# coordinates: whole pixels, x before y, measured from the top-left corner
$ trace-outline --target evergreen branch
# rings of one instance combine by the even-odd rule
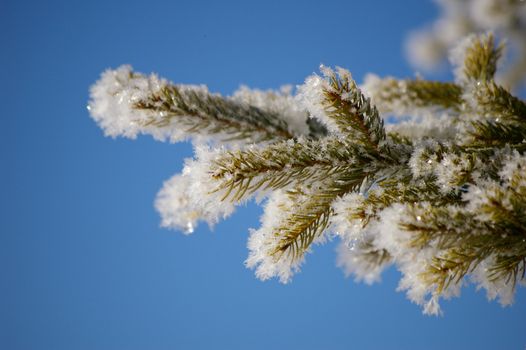
[[[475,206],[457,205],[442,207],[426,204],[416,204],[409,207],[407,212],[408,218],[400,223],[402,229],[415,234],[409,245],[413,248],[421,249],[430,245],[439,251],[421,277],[425,280],[436,285],[439,294],[452,283],[457,284],[467,274],[472,272],[482,262],[494,257],[494,262],[490,265],[491,273],[490,277],[494,280],[503,278],[518,277],[521,269],[523,270],[526,257],[526,189],[523,182],[525,175],[515,172],[511,177],[510,188],[503,188],[499,185],[491,185],[481,191],[473,190],[477,197],[484,196],[474,201]],[[508,190],[515,184],[512,191]]]
[[[525,280],[526,274],[526,258],[522,255],[513,255],[509,256],[501,255],[496,258],[494,264],[489,270],[489,279],[492,281],[496,281],[500,279],[504,280],[506,284],[512,283],[512,289],[515,289],[517,281]]]
[[[420,276],[427,284],[431,284],[436,286],[438,294],[442,293],[452,284],[459,284],[463,278],[477,269],[482,262],[491,260],[496,249],[493,245],[496,241],[486,236],[476,242],[471,242],[463,246],[450,249],[433,258],[431,262]],[[523,242],[515,240],[503,244],[503,250],[515,244],[514,248],[518,246],[522,245],[523,251],[518,255],[497,255],[493,262],[488,265],[488,279],[493,282],[500,280],[505,280],[514,289],[518,281],[525,280],[524,275],[525,270],[526,252]]]
[[[411,79],[399,80],[391,77],[381,78],[374,75],[367,76],[364,84],[364,88],[372,97],[372,101],[382,113],[389,113],[397,115],[405,115],[414,113],[421,109],[449,110],[458,113],[462,104],[462,90],[460,86],[454,83],[424,80],[420,79]]]
[[[213,161],[210,171],[214,180],[219,181],[218,190],[227,189],[223,199],[230,197],[235,201],[239,201],[244,197],[258,190],[277,189],[286,187],[296,183],[309,184],[355,167],[357,163],[364,164],[374,161],[374,158],[370,157],[335,137],[331,137],[320,140],[308,140],[304,139],[284,141],[261,148],[253,148],[241,151],[228,151]]]
[[[289,212],[287,216],[274,231],[274,235],[279,238],[274,249],[271,253],[278,261],[285,254],[293,260],[297,260],[301,258],[315,239],[321,235],[321,234],[329,224],[333,211],[331,205],[336,198],[359,187],[363,180],[368,175],[358,168],[353,171],[346,172],[342,174],[336,174],[327,179],[319,186],[308,187],[304,189],[298,187],[288,192],[288,194],[294,202],[299,204],[291,208],[287,208]]]
[[[463,185],[465,189],[462,198],[458,198],[457,202],[447,206],[438,206],[434,203],[420,199],[420,205],[414,204],[407,210],[411,218],[410,222],[414,223],[411,229],[426,226],[428,230],[449,234],[453,230],[459,230],[459,232],[449,235],[455,239],[461,239],[465,227],[471,227],[471,234],[479,235],[486,234],[521,236],[526,239],[526,171],[525,173],[526,163],[524,156],[515,151],[508,151],[497,155],[478,154],[474,157],[480,157],[479,166],[471,169],[485,174],[484,178],[473,179],[468,174]],[[438,244],[440,248],[450,248],[450,246]],[[426,218],[427,225],[420,222],[422,218]],[[452,243],[457,244],[459,240]]]
[[[471,138],[465,146],[486,147],[502,147],[506,145],[518,145],[519,147],[524,146],[524,142],[526,139],[526,123],[515,123],[511,124],[498,121],[484,120],[486,121],[476,121],[470,122],[474,129],[468,132]]]
[[[191,137],[199,141],[226,141],[241,140],[245,142],[255,142],[281,140],[303,135],[313,137],[321,137],[324,131],[315,125],[307,125],[307,113],[299,107],[293,98],[281,96],[273,108],[259,108],[242,100],[209,93],[206,87],[174,85],[158,77],[154,74],[146,75],[134,72],[130,66],[124,65],[115,70],[108,70],[102,74],[101,79],[91,87],[91,99],[88,107],[92,117],[104,130],[106,135],[134,138],[139,134],[150,134],[157,139],[175,142],[185,140]]]
[[[153,75],[147,76],[133,72],[129,66],[106,72],[92,88],[89,108],[92,116],[108,135],[134,137],[145,132],[159,139],[177,141],[194,136],[196,160],[187,160],[182,175],[172,178],[159,194],[156,204],[163,217],[163,225],[184,228],[190,233],[200,219],[212,224],[233,211],[235,204],[256,194],[269,195],[260,229],[250,231],[248,267],[257,267],[256,275],[263,279],[277,276],[284,283],[297,271],[312,243],[321,240],[329,224],[351,248],[341,265],[360,278],[370,281],[376,280],[385,265],[394,262],[403,274],[400,286],[412,300],[424,306],[424,313],[438,313],[438,297],[451,295],[468,274],[491,293],[509,301],[516,283],[524,281],[526,270],[526,103],[493,81],[503,46],[495,46],[493,35],[472,36],[456,51],[457,83],[369,77],[363,87],[373,102],[361,92],[347,70],[322,68],[324,77],[314,75],[308,78],[296,97],[284,90],[280,93],[242,88],[230,98],[209,93],[206,88],[174,85]],[[387,134],[379,111],[412,118],[389,128],[399,131]],[[243,140],[243,148],[209,148],[205,142]],[[246,145],[270,140],[264,144]]]
[[[306,109],[298,103],[296,96],[292,95],[292,86],[282,86],[279,91],[267,90],[251,89],[245,86],[242,86],[228,99],[234,102],[238,102],[258,108],[265,112],[279,115],[280,118],[287,123],[289,132],[296,136],[307,136],[311,138],[319,138],[327,135],[327,130],[321,123],[314,119],[308,117],[308,113]]]
[[[383,209],[387,208],[395,203],[410,204],[421,201],[427,201],[431,203],[435,206],[442,206],[459,202],[461,198],[460,192],[456,191],[449,191],[444,193],[438,185],[434,177],[423,178],[416,181],[412,179],[412,176],[408,170],[402,171],[400,176],[393,176],[377,183],[377,188],[370,190],[358,205],[348,209],[346,213],[349,221],[358,220],[363,228],[367,227],[372,220],[378,219]]]
[[[409,137],[393,131],[391,131],[387,133],[388,140],[389,139],[390,140],[394,143],[400,145],[404,145],[412,148],[413,144],[413,141]]]
[[[204,133],[208,135],[221,134],[229,135],[224,140],[248,139],[258,142],[267,140],[288,139],[294,136],[287,130],[287,124],[277,115],[246,104],[238,103],[220,96],[211,94],[202,89],[186,88],[173,85],[166,85],[158,92],[136,102],[134,107],[138,109],[153,112],[151,116],[143,122],[145,126],[167,127],[176,119],[187,134]]]
[[[457,50],[462,51],[458,53],[462,59],[460,68],[465,79],[469,81],[476,81],[481,82],[493,80],[495,74],[497,69],[497,63],[502,53],[503,45],[495,46],[494,37],[492,33],[486,35],[472,36],[467,39]]]
[[[431,285],[435,286],[435,293],[439,295],[445,292],[451,284],[458,284],[468,273],[473,272],[477,265],[483,261],[482,256],[475,254],[467,254],[452,248],[440,257],[434,257],[431,262],[419,276],[426,285]]]
[[[340,132],[354,142],[359,142],[368,148],[378,153],[380,143],[386,140],[386,136],[383,124],[383,120],[380,116],[375,106],[371,104],[370,99],[364,96],[349,73],[340,68],[337,74],[333,70],[326,69],[325,74],[328,79],[328,85],[323,88],[324,99],[322,103],[327,116],[331,120],[336,124]]]
[[[474,100],[471,107],[475,112],[484,116],[500,118],[507,121],[526,122],[526,102],[514,96],[508,91],[508,90],[492,81],[487,82],[483,82],[475,86],[472,92]]]

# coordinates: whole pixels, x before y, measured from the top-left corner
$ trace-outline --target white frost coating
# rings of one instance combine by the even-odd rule
[[[377,108],[382,115],[391,117],[385,120],[386,131],[391,132],[395,132],[416,141],[425,137],[443,140],[450,139],[454,139],[458,133],[456,118],[451,112],[436,106],[423,107],[415,106],[414,100],[416,96],[410,96],[408,90],[406,81],[389,77],[381,78],[378,75],[369,73],[365,77],[363,83],[359,86],[362,91],[371,101]],[[392,99],[390,91],[402,92],[402,95]],[[386,84],[390,86],[386,90]]]
[[[501,179],[509,183],[513,179],[518,176],[516,175],[522,174],[522,181],[517,185],[522,186],[526,186],[526,182],[524,182],[526,179],[526,155],[520,155],[516,150],[506,160],[502,168],[499,172]]]
[[[329,84],[328,79],[336,73],[333,70],[320,64],[320,69],[324,77],[314,74],[306,78],[305,83],[298,87],[298,93],[296,97],[301,105],[309,112],[311,116],[317,119],[328,128],[329,131],[335,133],[340,133],[340,129],[333,119],[328,116],[326,112],[323,103],[325,101],[324,90],[333,90]],[[350,73],[344,69],[338,68],[338,74],[348,74],[350,78]]]
[[[405,205],[399,204],[395,204],[383,210],[379,214],[379,220],[375,224],[377,227],[376,231],[378,234],[374,239],[375,245],[379,248],[386,249],[392,256],[396,257],[403,256],[406,251],[407,253],[406,246],[411,238],[411,234],[399,228],[398,224],[406,211]]]
[[[156,128],[147,128],[142,123],[152,114],[150,113],[133,108],[133,104],[138,102],[157,92],[168,83],[164,80],[159,78],[154,74],[147,76],[135,73],[130,65],[124,65],[114,70],[107,70],[102,74],[100,79],[91,87],[90,94],[91,99],[88,108],[92,117],[104,131],[105,135],[114,137],[118,136],[122,136],[134,139],[139,133],[150,133],[159,139],[163,139],[168,135],[165,135]],[[183,132],[179,135],[172,135],[174,140],[184,138]]]
[[[365,196],[360,193],[349,193],[335,200],[332,205],[334,212],[332,219],[331,230],[335,232],[342,240],[337,249],[337,266],[341,268],[347,277],[354,276],[355,281],[363,281],[367,284],[372,284],[381,280],[381,274],[387,265],[372,263],[366,257],[367,252],[366,247],[362,247],[362,243],[374,244],[374,239],[377,235],[377,226],[373,219],[365,228],[361,219],[356,219],[352,218],[352,213],[358,211],[364,204]]]
[[[434,242],[425,247],[415,247],[411,245],[412,233],[401,229],[399,225],[402,222],[409,222],[413,220],[407,216],[407,206],[400,204],[395,204],[379,213],[380,220],[375,223],[377,235],[374,239],[375,248],[387,250],[391,256],[394,263],[402,274],[398,288],[399,291],[405,291],[408,298],[413,302],[423,307],[424,314],[430,314],[437,315],[442,314],[438,303],[439,297],[436,291],[435,286],[422,278],[422,274],[431,263],[433,258],[439,254],[439,250],[435,247]],[[463,282],[456,284],[452,284],[442,291],[440,298],[448,298],[459,295]],[[423,203],[424,211],[430,203]]]
[[[440,146],[435,140],[425,140],[415,146],[414,150],[409,161],[409,165],[411,169],[413,176],[416,178],[432,175],[434,172],[438,162],[438,160],[436,152],[439,150]]]
[[[133,106],[140,101],[146,101],[170,83],[154,74],[146,75],[134,72],[130,65],[124,65],[114,70],[106,70],[101,77],[91,88],[90,93],[91,98],[88,106],[91,116],[104,131],[105,135],[114,137],[121,136],[134,139],[140,134],[148,134],[160,141],[178,142],[188,139],[190,135],[186,130],[195,123],[195,117],[180,115],[166,123],[167,111],[141,110]],[[177,85],[183,99],[191,92],[204,96],[210,94],[205,86],[183,85]],[[227,138],[228,135],[219,135],[210,136],[205,130],[199,133],[195,131],[192,136],[194,142],[198,143],[216,139]],[[189,105],[193,101],[187,101]]]
[[[351,214],[360,208],[364,202],[364,196],[360,193],[351,192],[337,199],[331,204],[334,211],[334,214],[331,220],[332,224],[330,229],[336,233],[336,235],[340,236],[345,243],[348,243],[354,240],[360,239],[363,231],[361,219],[355,219],[351,218]]]
[[[479,121],[484,122],[493,119],[494,121],[497,116],[491,112],[489,114],[485,107],[480,104],[481,99],[486,99],[488,94],[487,87],[485,84],[478,84],[474,83],[466,86],[463,90],[462,96],[462,100],[465,104],[465,114],[468,119],[475,121]],[[463,126],[465,130],[472,130],[472,127],[470,123],[464,123]],[[466,133],[462,133],[465,135]]]
[[[309,128],[307,122],[308,115],[306,111],[300,104],[296,98],[291,94],[292,86],[284,86],[278,91],[269,90],[265,91],[257,89],[251,89],[245,86],[241,86],[233,95],[231,98],[234,101],[244,103],[248,105],[254,106],[268,112],[274,113],[284,120],[288,126],[288,131],[295,136],[309,135]]]
[[[161,223],[161,227],[172,228],[183,231],[186,235],[193,233],[199,219],[203,217],[202,209],[192,202],[190,193],[188,191],[190,187],[191,178],[182,174],[177,174],[165,182],[162,188],[157,195],[155,202],[155,207],[160,214],[162,219]],[[212,225],[213,221],[208,223]]]
[[[213,178],[209,170],[213,168],[213,161],[224,153],[224,148],[211,148],[206,145],[198,145],[195,149],[195,160],[186,160],[183,175],[191,178],[188,189],[190,201],[196,208],[200,208],[203,220],[212,225],[232,214],[235,208],[234,203],[228,198],[223,200],[226,189],[218,190],[218,181]]]
[[[251,229],[248,243],[249,255],[245,263],[248,268],[256,269],[256,276],[263,281],[277,276],[282,283],[288,283],[291,279],[294,273],[299,272],[302,263],[304,259],[293,260],[291,255],[285,253],[279,257],[271,255],[279,241],[281,237],[274,235],[274,229],[278,227],[287,215],[287,211],[283,208],[291,208],[294,204],[289,197],[284,191],[279,190],[272,193],[267,202],[261,220],[261,226],[258,230]]]
[[[352,275],[357,282],[363,281],[367,284],[370,285],[381,280],[381,274],[387,265],[373,264],[370,263],[360,255],[361,251],[358,245],[351,245],[340,242],[337,248],[337,266],[342,268],[347,278]]]
[[[485,289],[486,291],[488,300],[494,300],[498,298],[500,304],[503,306],[511,305],[514,300],[514,283],[503,276],[497,279],[493,278],[489,278],[488,272],[490,267],[494,265],[494,257],[491,256],[480,263],[470,275],[470,277],[473,283],[477,284],[477,289]],[[522,281],[523,285],[524,281]]]
[[[218,182],[210,175],[213,160],[224,152],[222,148],[214,149],[204,145],[198,145],[195,150],[196,159],[186,159],[182,173],[174,176],[165,182],[156,199],[155,206],[162,217],[161,226],[180,230],[187,234],[193,233],[199,221],[205,221],[212,228],[218,221],[227,217],[235,211],[235,205],[228,199],[222,200],[225,192],[221,190],[217,191]]]
[[[379,220],[372,219],[364,230],[353,229],[352,221],[347,221],[349,229],[345,234],[341,234],[343,241],[338,250],[338,266],[342,268],[347,275],[354,275],[357,280],[362,280],[369,284],[378,281],[382,272],[388,264],[378,265],[372,265],[367,261],[366,252],[362,250],[360,243],[367,241],[371,248],[368,249],[386,250],[402,274],[398,289],[400,291],[406,291],[409,299],[422,307],[425,314],[437,315],[441,313],[434,287],[420,277],[434,256],[438,253],[437,249],[431,246],[420,249],[411,248],[411,241],[413,237],[410,232],[400,229],[399,223],[408,219],[406,206],[402,204],[395,204],[378,213]],[[361,202],[359,198],[350,196],[345,197],[349,197],[335,206],[341,212],[347,208],[347,214],[353,206],[353,201]],[[461,286],[452,286],[445,290],[442,296],[447,298],[458,294]],[[344,220],[338,227],[341,231],[345,224]],[[344,202],[348,202],[346,207]]]
[[[432,138],[438,140],[454,140],[459,134],[459,129],[453,117],[447,113],[433,114],[435,113],[421,113],[423,115],[412,118],[400,118],[396,121],[385,123],[386,132],[394,132],[413,140],[420,140],[424,138]]]
[[[367,231],[377,233],[374,239],[374,246],[379,249],[386,249],[402,274],[399,284],[398,290],[406,291],[408,299],[423,307],[424,314],[441,314],[439,298],[447,299],[459,295],[465,280],[449,284],[438,296],[435,285],[426,281],[423,274],[428,266],[433,263],[433,258],[445,253],[438,248],[438,241],[431,240],[425,247],[417,247],[411,246],[412,233],[401,229],[398,223],[418,223],[420,216],[413,217],[408,214],[407,206],[400,204],[395,204],[379,213],[380,220],[374,223],[375,229]],[[497,298],[502,305],[510,305],[513,301],[515,284],[524,284],[519,274],[514,281],[510,281],[506,276],[502,276],[497,279],[491,273],[491,268],[495,266],[494,256],[490,256],[478,264],[469,274],[469,279],[480,288],[485,289],[489,300]],[[463,199],[468,202],[467,212],[477,213],[477,220],[492,222],[495,219],[483,213],[483,207],[496,202],[491,198],[499,198],[499,203],[509,210],[513,210],[509,200],[496,192],[503,187],[498,182],[486,180],[470,187]],[[515,152],[509,159],[501,174],[505,187],[510,185],[510,179],[519,185],[513,188],[522,192],[526,186],[526,176],[523,170],[526,165],[526,158]],[[424,213],[431,209],[431,203],[423,202],[418,210]],[[457,207],[449,206],[449,216],[454,217]],[[519,265],[519,272],[523,269]]]
[[[291,279],[294,273],[299,272],[301,264],[303,263],[305,254],[309,253],[310,249],[305,252],[301,257],[293,256],[290,250],[286,250],[283,254],[278,253],[274,254],[273,253],[283,237],[280,235],[279,228],[290,214],[293,207],[295,211],[301,212],[301,207],[311,198],[311,194],[308,189],[304,189],[304,194],[291,197],[286,190],[276,190],[269,197],[265,206],[263,214],[261,218],[261,226],[258,230],[251,229],[248,243],[249,255],[245,263],[247,267],[256,269],[256,276],[262,280],[266,280],[275,277],[279,278],[280,282],[284,283],[288,283]],[[314,244],[324,243],[329,237],[327,232],[324,232],[314,239]]]
[[[364,78],[362,83],[360,87],[364,95],[370,98],[372,103],[374,104],[380,113],[389,112],[384,106],[379,103],[378,99],[382,97],[382,95],[385,91],[383,87],[382,80],[378,75],[372,73],[368,73]]]
[[[405,291],[408,298],[413,302],[423,307],[423,313],[428,314],[439,315],[441,312],[433,286],[427,283],[420,278],[422,272],[424,272],[428,262],[437,254],[437,250],[432,247],[428,247],[420,249],[410,249],[411,233],[400,229],[398,224],[407,219],[405,214],[407,210],[405,206],[401,204],[395,204],[390,207],[383,210],[380,214],[380,218],[377,229],[378,235],[375,239],[375,245],[388,251],[397,267],[402,274],[398,288],[399,291]],[[452,286],[450,290],[445,291],[444,296],[447,297],[458,294],[460,286]]]
[[[442,159],[439,164],[436,165],[434,172],[436,176],[436,181],[442,193],[447,193],[453,190],[458,190],[457,185],[460,176],[468,171],[472,165],[471,161],[466,157],[462,157],[456,154],[447,153],[442,155]]]
[[[421,114],[421,108],[419,108],[414,105],[412,97],[408,95],[407,84],[404,80],[395,79],[391,77],[380,78],[377,74],[368,73],[364,78],[363,83],[359,86],[365,96],[369,97],[380,113],[387,114],[398,117],[402,116],[404,117],[413,116]],[[402,94],[393,99],[391,96],[393,90]],[[386,82],[388,82],[389,89],[386,88]]]
[[[463,199],[468,202],[468,207],[469,211],[477,214],[477,219],[483,221],[493,222],[493,218],[482,209],[486,206],[491,206],[497,197],[500,205],[510,211],[514,210],[510,195],[510,189],[519,193],[524,193],[526,188],[526,156],[519,154],[516,150],[514,152],[504,157],[504,164],[499,173],[502,183],[496,181],[484,180],[480,180],[477,184],[470,187],[467,193],[463,195]],[[490,268],[495,265],[495,257],[491,256],[482,261],[470,275],[472,281],[477,284],[478,289],[482,288],[486,290],[488,299],[491,300],[498,298],[501,305],[509,305],[513,303],[514,295],[514,284],[524,284],[525,282],[520,276],[520,271],[525,269],[523,261],[518,268],[519,273],[515,281],[511,281],[507,278],[503,276],[497,279],[491,275]]]
[[[514,210],[512,197],[512,192],[524,193],[526,190],[526,156],[520,155],[517,151],[503,157],[503,166],[499,173],[503,182],[483,179],[479,179],[474,185],[470,186],[467,192],[463,194],[462,199],[468,203],[467,207],[469,211],[477,214],[477,219],[483,221],[490,221],[494,220],[487,211],[482,209],[486,206],[491,206],[496,199],[502,207],[510,211]]]
[[[450,52],[449,59],[454,68],[454,74],[456,83],[465,84],[470,82],[470,78],[465,76],[464,68],[464,64],[467,50],[474,45],[478,37],[477,35],[473,34],[467,36],[460,41],[454,46]]]

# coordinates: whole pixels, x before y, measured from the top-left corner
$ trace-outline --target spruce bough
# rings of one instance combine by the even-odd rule
[[[191,233],[201,220],[211,225],[233,213],[236,205],[253,198],[266,200],[260,228],[251,231],[248,243],[249,253],[246,263],[263,280],[276,277],[286,284],[299,269],[313,244],[339,236],[338,263],[349,274],[368,283],[375,282],[386,267],[393,264],[403,273],[398,289],[406,291],[409,299],[423,307],[424,314],[440,314],[439,299],[458,295],[463,284],[472,282],[485,289],[490,299],[498,298],[503,305],[512,303],[516,287],[525,283],[526,239],[526,103],[493,80],[502,49],[490,34],[467,37],[454,51],[455,82],[439,82],[420,79],[404,80],[369,75],[360,88],[347,70],[322,67],[321,74],[308,77],[295,93],[252,90],[244,87],[229,97],[211,93],[203,86],[175,85],[154,75],[147,76],[135,72],[128,66],[106,71],[91,90],[90,113],[107,135],[134,138],[139,134],[149,134],[159,140],[180,141],[191,138],[195,145],[195,158],[186,160],[183,172],[166,181],[155,202],[164,226]],[[384,125],[384,116],[399,118],[393,123]]]

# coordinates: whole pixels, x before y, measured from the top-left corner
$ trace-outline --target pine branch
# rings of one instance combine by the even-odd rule
[[[524,279],[524,262],[526,258],[526,189],[524,168],[520,165],[516,165],[510,169],[511,173],[501,174],[506,177],[504,186],[497,182],[484,183],[482,188],[472,188],[467,198],[471,198],[470,205],[463,203],[441,207],[427,203],[410,205],[407,209],[407,218],[400,223],[401,228],[414,234],[409,246],[418,250],[431,246],[437,250],[437,254],[422,276],[423,280],[436,285],[439,294],[451,283],[457,284],[469,273],[473,272],[481,262],[492,258],[490,279],[495,280],[509,277]]]
[[[441,206],[458,202],[460,199],[460,192],[449,191],[444,194],[436,183],[436,179],[432,177],[425,179],[421,179],[418,181],[413,181],[411,175],[407,173],[406,177],[399,177],[389,178],[378,183],[378,188],[374,190],[369,191],[360,206],[347,213],[350,220],[360,220],[362,227],[366,227],[372,219],[377,219],[382,210],[390,206],[395,203],[409,204],[421,201],[427,201],[432,203],[436,206]]]
[[[258,190],[279,189],[300,183],[307,185],[338,173],[344,172],[354,168],[358,164],[364,164],[375,161],[374,158],[360,152],[354,147],[335,137],[330,137],[320,140],[309,140],[305,139],[284,141],[261,148],[253,148],[241,151],[228,151],[215,160],[210,170],[213,179],[219,182],[217,190],[226,189],[223,199],[230,198],[234,201],[238,201]]]
[[[497,63],[502,53],[503,45],[495,46],[493,34],[490,33],[486,35],[472,36],[468,37],[464,43],[457,48],[459,57],[457,62],[464,78],[468,81],[482,82],[494,80],[493,79],[497,69]]]
[[[526,123],[518,123],[509,124],[501,122],[497,120],[493,121],[489,120],[481,121],[472,121],[473,130],[469,131],[469,134],[471,138],[466,144],[466,146],[479,147],[503,147],[507,145],[523,148],[526,138]]]
[[[265,112],[277,115],[288,124],[288,130],[295,136],[302,136],[312,138],[318,138],[326,136],[328,131],[318,120],[308,117],[308,113],[306,109],[298,103],[297,97],[291,93],[295,90],[290,86],[282,86],[279,91],[252,89],[242,85],[229,99],[229,100],[258,108]]]
[[[379,115],[376,107],[371,104],[370,99],[364,96],[348,72],[340,68],[336,74],[333,70],[326,69],[324,73],[328,79],[328,83],[323,90],[324,99],[322,105],[328,118],[336,124],[340,132],[354,142],[363,144],[367,149],[372,150],[378,153],[381,142],[385,141],[386,136],[383,124],[383,120]]]
[[[298,90],[298,95],[241,88],[231,98],[209,93],[206,88],[174,85],[153,75],[147,76],[133,72],[129,66],[105,72],[91,91],[90,111],[92,116],[108,135],[132,137],[145,132],[163,140],[180,141],[190,136],[194,138],[196,159],[187,160],[182,174],[165,183],[156,202],[165,226],[184,228],[189,234],[199,221],[214,223],[232,213],[237,203],[259,194],[268,198],[260,229],[250,231],[248,267],[257,267],[256,275],[263,279],[278,276],[283,283],[289,281],[313,243],[324,239],[329,228],[351,247],[342,251],[340,264],[349,272],[369,282],[376,280],[384,266],[394,262],[402,273],[400,290],[407,290],[410,300],[424,306],[424,313],[439,313],[438,298],[452,296],[468,275],[492,297],[499,296],[504,303],[510,303],[516,283],[525,282],[526,244],[526,103],[493,81],[502,49],[490,34],[485,36],[471,36],[458,48],[453,60],[457,67],[457,83],[369,77],[363,87],[373,102],[362,93],[347,70],[322,68],[323,76],[313,75]],[[388,135],[375,103],[384,112],[411,118],[391,127]],[[223,147],[210,148],[208,141],[243,141]]]
[[[267,112],[255,107],[234,102],[217,95],[213,95],[204,90],[183,88],[173,85],[167,85],[158,92],[136,102],[133,106],[138,109],[153,112],[143,123],[146,126],[166,127],[175,121],[187,134],[198,133],[204,133],[208,135],[221,134],[229,135],[224,140],[248,139],[257,142],[271,140],[288,139],[294,136],[288,131],[286,123],[275,114]]]
[[[319,188],[309,188],[305,190],[297,188],[288,192],[288,194],[294,202],[298,202],[298,205],[288,209],[288,214],[286,218],[278,227],[274,229],[274,234],[280,238],[271,254],[277,259],[281,259],[283,255],[287,255],[294,260],[300,259],[310,246],[315,239],[320,236],[325,229],[329,224],[333,211],[331,205],[336,198],[359,187],[366,175],[361,168],[354,171],[334,175],[320,184]],[[309,199],[303,201],[300,199],[306,197]]]
[[[366,77],[364,85],[366,92],[372,96],[372,101],[382,113],[401,115],[405,115],[415,113],[422,109],[437,110],[448,110],[456,113],[460,112],[462,101],[462,88],[458,85],[454,83],[413,79],[400,80],[390,77],[382,78],[372,75]]]
[[[315,137],[324,136],[324,130],[313,124],[307,125],[307,115],[305,111],[296,112],[299,116],[282,115],[272,110],[259,108],[244,102],[209,93],[205,87],[194,86],[174,85],[152,74],[148,76],[134,72],[130,66],[122,66],[115,70],[109,70],[103,73],[100,80],[91,88],[91,100],[88,108],[92,116],[108,135],[134,138],[139,134],[150,134],[159,140],[181,141],[192,137],[197,140],[206,141],[210,140],[255,142],[281,140],[299,136],[304,132],[306,136]],[[294,127],[286,122],[295,123]],[[300,130],[293,129],[298,126]]]
[[[472,92],[473,101],[471,107],[474,111],[474,112],[484,116],[503,119],[503,121],[518,122],[526,123],[526,103],[513,95],[507,90],[493,81],[483,82],[475,86]]]

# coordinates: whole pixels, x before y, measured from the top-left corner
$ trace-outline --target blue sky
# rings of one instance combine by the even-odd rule
[[[192,155],[191,145],[158,143],[145,136],[135,141],[105,138],[86,112],[89,87],[104,69],[130,62],[138,72],[155,72],[178,83],[207,84],[212,91],[230,94],[241,84],[259,88],[276,88],[284,84],[299,84],[321,64],[346,66],[359,81],[368,72],[405,77],[415,74],[402,54],[405,34],[437,17],[435,5],[424,1],[165,1],[0,1],[0,78],[2,137],[0,141],[1,169],[0,272],[0,348],[5,349],[480,349],[524,349],[526,345],[526,291],[520,289],[513,307],[502,308],[471,287],[464,289],[461,297],[444,304],[444,317],[426,317],[396,289],[399,273],[389,269],[380,284],[368,286],[346,279],[335,265],[334,243],[318,247],[290,285],[259,281],[244,265],[248,228],[257,226],[261,209],[252,203],[240,209],[234,217],[218,225],[212,233],[203,225],[190,237],[159,228],[159,219],[152,202],[163,181],[181,169],[183,159]]]

